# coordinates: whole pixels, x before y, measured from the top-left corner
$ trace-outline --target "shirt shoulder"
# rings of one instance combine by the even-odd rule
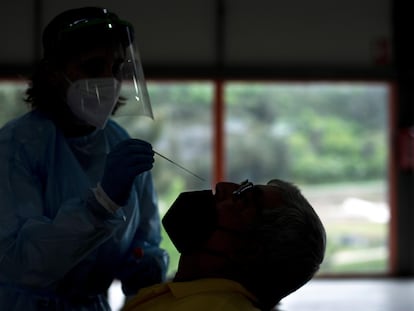
[[[163,310],[176,311],[196,310],[199,311],[259,311],[253,304],[254,297],[239,284],[230,280],[218,279],[205,279],[188,282],[171,282],[164,284],[156,285],[140,291],[136,297],[127,305],[126,311],[159,311]]]

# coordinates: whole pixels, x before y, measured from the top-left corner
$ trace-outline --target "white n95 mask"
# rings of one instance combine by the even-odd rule
[[[74,115],[80,119],[100,129],[102,129],[106,124],[118,100],[120,92],[121,84],[116,78],[96,78],[94,79],[83,79],[72,82],[67,92],[67,103]]]

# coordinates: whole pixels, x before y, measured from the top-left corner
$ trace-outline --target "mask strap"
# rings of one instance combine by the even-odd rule
[[[204,248],[199,250],[200,253],[204,253],[212,256],[217,257],[223,258],[227,260],[231,260],[231,259],[228,255],[223,252],[218,251],[207,248]]]
[[[245,230],[241,231],[224,227],[220,226],[216,226],[216,228],[214,229],[233,235],[240,237],[243,237],[241,236],[246,235],[246,231]]]
[[[229,234],[232,235],[237,238],[241,239],[245,239],[248,234],[248,232],[244,231],[240,231],[227,228],[220,226],[216,226],[215,229]],[[218,257],[222,257],[227,259],[228,260],[232,260],[229,256],[222,252],[210,249],[211,248],[202,248],[198,251],[201,252],[205,253]]]

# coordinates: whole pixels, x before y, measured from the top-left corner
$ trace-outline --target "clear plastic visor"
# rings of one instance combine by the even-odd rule
[[[115,78],[121,82],[121,87],[119,100],[122,104],[116,112],[116,116],[138,116],[136,115],[146,116],[154,119],[152,108],[148,92],[143,70],[138,50],[133,44],[126,47],[124,63],[120,64],[119,72],[115,74]]]

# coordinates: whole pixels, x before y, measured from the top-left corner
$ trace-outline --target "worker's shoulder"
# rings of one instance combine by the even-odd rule
[[[47,144],[53,137],[56,137],[56,127],[52,121],[42,114],[35,111],[31,111],[10,121],[0,129],[0,142],[3,144],[11,141],[14,144],[25,144],[29,145],[33,143],[39,143],[39,141],[43,141]]]
[[[105,127],[105,132],[106,134],[111,140],[118,141],[126,139],[130,137],[129,133],[127,132],[125,128],[115,121],[111,119],[109,119],[106,126]]]

